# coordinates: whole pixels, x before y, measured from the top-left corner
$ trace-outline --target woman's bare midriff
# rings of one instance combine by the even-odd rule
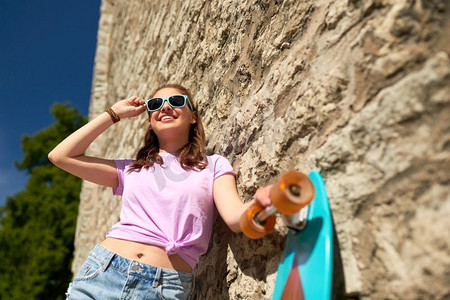
[[[192,273],[192,268],[178,255],[168,255],[163,248],[151,245],[136,242],[113,238],[106,238],[100,245],[109,250],[125,258],[132,260],[159,267],[178,271]]]

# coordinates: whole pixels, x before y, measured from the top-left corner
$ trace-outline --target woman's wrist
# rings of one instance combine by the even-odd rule
[[[109,114],[110,117],[114,124],[115,123],[116,123],[120,121],[120,118],[118,114],[114,111],[112,107],[111,107],[104,111]]]

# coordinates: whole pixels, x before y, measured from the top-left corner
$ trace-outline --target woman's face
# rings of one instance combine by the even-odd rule
[[[192,124],[196,123],[196,113],[191,111],[188,104],[181,108],[173,108],[166,100],[161,109],[158,110],[151,113],[149,121],[151,127],[155,133],[159,138],[163,137],[170,137],[179,138],[184,136],[189,137],[189,130]],[[165,97],[182,94],[183,93],[174,88],[163,88],[155,93],[151,98],[161,97]]]

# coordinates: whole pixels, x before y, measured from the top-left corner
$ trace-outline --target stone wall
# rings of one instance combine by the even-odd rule
[[[102,4],[90,112],[92,118],[117,101],[133,95],[147,97],[161,83],[180,82],[193,91],[207,129],[208,149],[228,157],[237,172],[238,189],[247,202],[256,188],[273,181],[286,169],[320,170],[326,183],[336,230],[335,251],[335,298],[388,299],[441,299],[450,297],[450,88],[450,2],[434,0],[300,0],[206,1],[198,0],[170,1],[104,0]],[[239,234],[234,234],[218,219],[210,248],[195,270],[197,299],[269,299],[273,291],[277,265],[283,249],[286,231],[279,222],[275,232],[260,240],[252,241]],[[84,182],[79,213],[73,271],[77,270],[91,248],[118,219],[120,199],[111,195],[111,190]],[[146,122],[143,118],[122,121],[109,129],[88,149],[88,154],[110,158],[134,157],[142,142]]]

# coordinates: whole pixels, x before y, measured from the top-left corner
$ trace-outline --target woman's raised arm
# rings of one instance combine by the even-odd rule
[[[83,153],[94,140],[114,123],[111,116],[106,112],[104,112],[70,135],[54,148],[48,155],[49,160],[58,167],[76,176],[94,183],[110,187],[116,187],[118,184],[117,170],[113,160],[86,156]],[[136,97],[132,97],[125,100],[120,101],[112,106],[112,110],[120,119],[137,116],[145,111],[145,104],[143,99]]]

